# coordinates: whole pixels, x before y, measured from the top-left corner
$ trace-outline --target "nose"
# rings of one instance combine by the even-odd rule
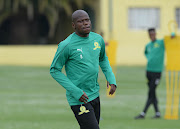
[[[86,25],[88,25],[88,21],[84,20],[83,24]]]

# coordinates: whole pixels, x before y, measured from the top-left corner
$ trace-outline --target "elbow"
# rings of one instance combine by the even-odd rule
[[[53,72],[50,71],[50,74],[53,78]]]
[[[54,78],[56,78],[60,73],[60,71],[55,68],[51,67],[53,68],[50,68],[50,75]]]
[[[52,68],[50,68],[50,74],[53,78],[55,71],[54,73],[54,69]]]

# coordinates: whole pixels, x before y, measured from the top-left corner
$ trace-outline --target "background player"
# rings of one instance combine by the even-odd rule
[[[164,41],[162,40],[157,40],[156,37],[156,32],[154,28],[150,28],[148,31],[149,36],[151,40],[152,41],[148,43],[145,48],[145,55],[147,59],[146,78],[147,76],[149,92],[148,93],[148,98],[145,106],[143,112],[140,113],[140,115],[136,116],[135,119],[140,119],[144,118],[148,109],[151,104],[153,104],[155,111],[156,112],[154,117],[152,118],[160,118],[160,114],[158,106],[158,102],[156,94],[156,89],[158,84],[159,84],[161,76],[161,73],[163,69],[164,65],[164,49],[165,51],[164,45]]]

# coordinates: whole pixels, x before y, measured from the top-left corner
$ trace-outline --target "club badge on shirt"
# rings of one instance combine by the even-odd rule
[[[94,46],[96,46],[92,49],[95,50],[99,48],[101,48],[98,42],[94,42]]]
[[[158,43],[154,43],[154,48],[158,48],[159,46],[159,44]]]

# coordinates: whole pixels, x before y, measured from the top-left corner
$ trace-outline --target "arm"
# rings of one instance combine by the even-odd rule
[[[144,53],[147,59],[147,54],[148,54],[147,50],[147,46],[146,45]]]
[[[105,76],[107,81],[108,81],[107,87],[109,87],[110,84],[111,88],[109,94],[113,94],[115,92],[116,88],[116,80],[114,75],[112,71],[112,69],[109,63],[108,58],[106,55],[105,50],[105,44],[103,38],[101,41],[101,48],[99,60],[99,64]]]
[[[50,73],[52,77],[72,95],[75,99],[79,100],[83,94],[84,94],[82,90],[73,84],[61,71],[63,67],[64,66],[66,61],[68,61],[69,51],[67,44],[65,47],[63,44],[59,44],[58,48],[52,63],[50,69]]]

